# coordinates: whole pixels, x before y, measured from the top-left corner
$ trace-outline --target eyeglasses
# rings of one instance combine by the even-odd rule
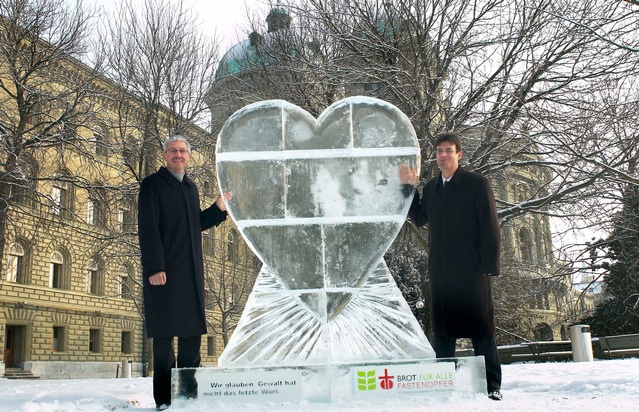
[[[173,148],[166,150],[166,152],[172,155],[176,155],[174,154],[179,153],[182,155],[188,154],[189,153],[187,149],[178,149]]]
[[[450,155],[454,154],[456,152],[454,149],[450,148],[446,149],[437,149],[436,151],[437,155],[445,154]]]

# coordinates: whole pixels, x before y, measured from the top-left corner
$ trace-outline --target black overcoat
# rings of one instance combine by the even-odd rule
[[[225,220],[227,213],[220,210],[215,204],[201,212],[198,190],[194,182],[185,174],[182,183],[163,166],[157,172],[146,177],[141,183],[138,202],[138,224],[143,280],[145,318],[148,337],[196,336],[206,333],[204,302],[204,276],[201,232]],[[166,273],[167,283],[161,286],[149,285],[149,276],[162,271]]]
[[[451,338],[474,338],[495,335],[494,308],[492,293],[492,275],[498,275],[500,271],[500,230],[493,193],[489,181],[480,175],[458,168],[450,181],[443,187],[441,175],[427,182],[421,198],[416,192],[409,213],[412,221],[419,226],[429,224],[429,275],[431,295],[432,324],[434,333]]]

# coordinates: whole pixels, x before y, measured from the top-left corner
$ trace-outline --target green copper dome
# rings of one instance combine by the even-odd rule
[[[215,80],[217,81],[227,77],[240,74],[261,63],[256,48],[265,41],[265,37],[256,32],[252,32],[247,39],[234,45],[224,54],[219,63],[215,75]],[[290,27],[291,18],[287,10],[279,2],[272,8],[266,18],[268,29],[267,37],[272,33],[282,30],[288,30]]]
[[[229,76],[233,76],[245,71],[259,63],[259,58],[251,40],[247,39],[234,45],[224,54],[219,63],[215,75],[215,81],[219,80]]]

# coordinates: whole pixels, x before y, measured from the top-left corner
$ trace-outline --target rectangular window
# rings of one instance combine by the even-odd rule
[[[94,147],[93,145],[94,152],[98,155],[102,156],[106,156],[108,151],[107,150],[107,141],[106,137],[99,133],[95,133],[93,137],[93,141]]]
[[[50,287],[53,288],[61,288],[62,272],[62,264],[52,262],[50,265]]]
[[[215,256],[215,247],[214,230],[215,229],[211,228],[203,232],[203,254],[206,256]]]
[[[128,282],[128,278],[130,278],[126,275],[122,275],[120,278],[120,297],[123,298],[127,298],[129,295]]]
[[[72,187],[69,183],[60,182],[56,182],[57,186],[52,186],[51,196],[52,200],[51,213],[68,218],[72,217],[73,201],[72,191],[70,191]]]
[[[135,224],[133,213],[130,209],[119,209],[118,214],[118,229],[123,233],[129,233],[135,230]]]
[[[87,220],[86,220],[88,224],[93,225],[96,223],[95,218],[94,205],[94,201],[90,198],[87,202]]]
[[[127,276],[126,283],[126,287],[127,297],[132,297],[135,289],[135,284],[133,280],[132,276]]]
[[[63,189],[54,186],[52,189],[51,195],[52,199],[52,213],[59,215],[61,214],[63,191]]]
[[[92,353],[100,353],[101,349],[101,340],[100,342],[101,337],[101,333],[100,329],[90,329],[89,334],[89,351]]]
[[[119,208],[117,218],[118,226],[118,230],[122,232],[124,231],[124,218],[125,210]]]
[[[132,280],[131,276],[126,275],[122,275],[120,278],[120,297],[123,298],[129,298],[133,295],[134,285],[133,278]]]
[[[53,326],[52,349],[53,352],[65,352],[65,328],[61,326]]]
[[[210,356],[214,356],[216,355],[215,342],[215,337],[213,336],[207,336],[207,355]]]
[[[121,338],[121,352],[124,354],[129,354],[133,353],[132,346],[133,348],[132,339],[132,332],[128,331],[122,331]]]
[[[99,275],[97,270],[89,270],[88,275],[89,284],[88,287],[88,292],[92,294],[99,294],[99,281],[98,277]]]
[[[18,243],[13,244],[9,245],[8,250],[7,275],[6,279],[11,282],[26,283],[25,277],[25,273],[24,262],[25,251],[22,245]]]
[[[8,267],[7,274],[7,280],[11,282],[18,282],[19,276],[19,271],[21,264],[21,256],[13,255],[9,255]]]

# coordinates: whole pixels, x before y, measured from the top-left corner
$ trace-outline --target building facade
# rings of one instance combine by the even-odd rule
[[[112,377],[122,374],[122,366],[131,366],[133,376],[145,376],[151,369],[151,346],[145,336],[137,228],[137,199],[138,183],[142,177],[133,166],[145,158],[151,163],[140,169],[156,170],[161,161],[159,144],[156,140],[150,156],[142,157],[143,137],[139,125],[144,121],[133,116],[125,119],[119,116],[118,108],[126,94],[114,83],[93,73],[90,68],[71,58],[57,63],[57,69],[81,79],[88,78],[85,97],[78,101],[64,100],[67,83],[58,80],[40,83],[41,95],[57,93],[59,107],[50,102],[19,127],[23,141],[34,142],[11,155],[16,162],[11,172],[3,175],[3,200],[6,223],[1,234],[4,245],[0,278],[0,344],[3,348],[0,376],[21,369],[43,378]],[[202,364],[214,365],[239,315],[260,266],[229,218],[221,225],[204,233],[208,334],[202,337]],[[215,202],[218,192],[212,157],[214,142],[204,129],[190,124],[183,132],[200,149],[193,152],[189,173],[200,187],[202,208]],[[3,123],[19,119],[19,106],[12,104],[12,94],[0,91]],[[63,117],[70,106],[85,108],[81,116]],[[3,151],[13,139],[6,128],[2,137]],[[9,84],[8,69],[0,71],[3,81]],[[133,108],[140,103],[130,96],[128,103]],[[56,115],[60,119],[58,128],[52,128]],[[171,115],[162,109],[161,116]]]

